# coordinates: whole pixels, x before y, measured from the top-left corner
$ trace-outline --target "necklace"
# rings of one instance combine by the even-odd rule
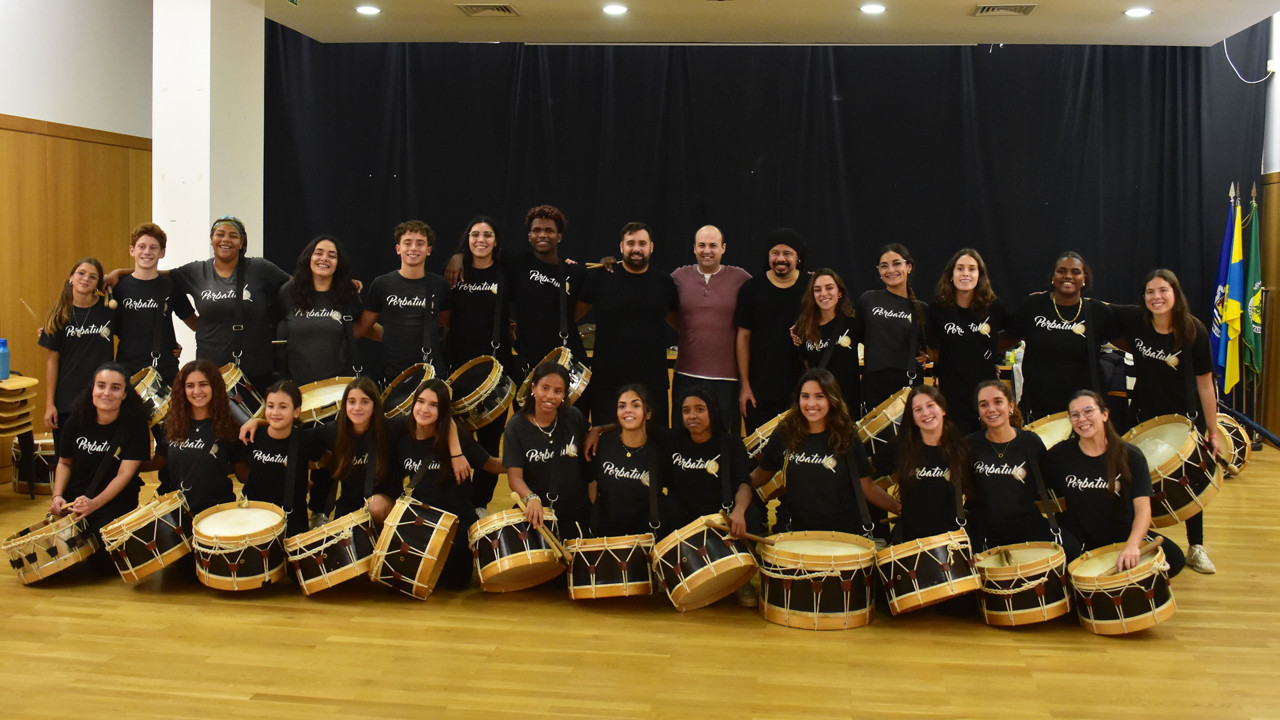
[[[997,449],[995,442],[988,437],[987,439],[989,444],[999,459],[1003,459],[1011,443],[1017,438],[1016,437],[1004,443],[1003,449]]]
[[[92,308],[86,308],[83,320],[77,314],[77,307],[73,304],[69,306],[70,314],[73,326],[80,326],[87,323],[91,314]]]
[[[637,453],[643,449],[647,443],[647,438],[639,447],[632,448],[623,444],[623,447],[625,451],[626,457],[632,457],[633,451]]]
[[[558,423],[558,414],[548,429],[543,429],[536,421],[531,424],[540,432],[547,437],[548,444],[552,444],[554,442],[553,435]]]
[[[1076,313],[1072,320],[1068,321],[1064,318],[1059,309],[1059,306],[1055,299],[1052,301],[1055,313],[1059,319],[1064,322],[1070,322],[1073,326],[1081,313],[1083,305],[1083,299],[1082,297],[1077,306]]]

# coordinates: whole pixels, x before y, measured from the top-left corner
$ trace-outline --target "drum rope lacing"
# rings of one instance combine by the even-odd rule
[[[137,509],[140,511],[145,510],[149,516],[148,520],[134,528],[120,527],[121,534],[110,539],[103,537],[103,549],[109,552],[121,547],[131,539],[136,537],[141,539],[134,530],[139,531],[157,521],[163,523],[179,533],[186,542],[186,534],[180,524],[176,525],[168,520],[168,515],[184,506],[180,503],[169,506],[161,506],[148,504]],[[151,550],[152,554],[158,558],[160,554],[157,550]]]
[[[288,554],[288,559],[292,561],[311,557],[320,552],[327,549],[335,544],[345,541],[350,541],[354,535],[355,526],[350,526],[332,535],[328,535],[325,540],[314,546],[308,545]]]
[[[1159,575],[1167,573],[1170,566],[1161,554],[1159,559],[1154,561],[1149,569],[1153,572],[1149,575],[1135,576],[1133,567],[1125,571],[1123,576],[1112,576],[1117,578],[1122,577],[1127,581],[1125,585],[1111,589],[1103,588],[1087,588],[1083,590],[1073,581],[1074,590],[1083,597],[1091,598],[1096,593],[1100,593],[1104,596],[1114,601],[1120,595],[1136,586],[1145,592],[1149,590],[1143,585],[1143,581],[1150,579],[1152,592],[1148,603],[1151,613],[1155,613],[1157,609],[1153,591],[1156,585],[1156,579]],[[1082,613],[1088,608],[1089,620],[1093,621],[1091,605],[1082,603],[1079,608]],[[1122,628],[1127,632],[1127,619],[1123,614],[1118,618]],[[1170,594],[1169,601],[1174,602],[1173,598]]]
[[[1190,428],[1193,441],[1192,452],[1203,452],[1201,448],[1205,441],[1203,437],[1193,424]],[[1165,481],[1181,484],[1174,475],[1163,472],[1160,467],[1150,469],[1161,478],[1161,487]],[[1167,496],[1159,501],[1164,510],[1166,515],[1177,518],[1177,508],[1173,508]],[[1200,501],[1200,494],[1188,487],[1192,503],[1199,507],[1202,512],[1206,505]],[[1190,451],[1185,458],[1180,451],[1176,455],[1179,461],[1174,472],[1181,470],[1191,455]],[[1221,485],[1217,479],[1215,473],[1208,473],[1209,484],[1221,491]],[[1178,523],[1183,521],[1179,518]]]

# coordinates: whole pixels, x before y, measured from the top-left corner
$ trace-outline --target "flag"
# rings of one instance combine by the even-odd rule
[[[1211,340],[1214,373],[1220,377],[1225,376],[1225,355],[1219,353],[1223,335],[1222,328],[1223,310],[1225,306],[1233,228],[1235,217],[1234,186],[1232,186],[1227,222],[1221,251],[1212,311]]]
[[[1256,198],[1251,204],[1251,235],[1245,286],[1247,302],[1247,311],[1244,318],[1245,365],[1247,369],[1260,376],[1262,372],[1262,298],[1261,259],[1259,247],[1259,218],[1257,214]]]
[[[1227,268],[1225,289],[1221,290],[1223,299],[1219,311],[1220,318],[1217,360],[1223,367],[1223,392],[1228,395],[1240,380],[1240,353],[1244,300],[1244,278],[1241,215],[1238,204],[1234,207],[1232,229],[1228,246],[1224,250],[1224,255],[1229,258]]]

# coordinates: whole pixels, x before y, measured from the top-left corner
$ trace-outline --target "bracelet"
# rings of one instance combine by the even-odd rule
[[[456,458],[462,457],[465,455],[462,453],[458,453],[460,454],[450,455],[451,459]]]
[[[532,492],[525,496],[524,501],[526,504],[533,500],[537,500],[541,502],[540,496],[535,492]]]

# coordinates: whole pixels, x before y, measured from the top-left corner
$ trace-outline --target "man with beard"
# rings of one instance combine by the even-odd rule
[[[696,264],[680,267],[671,274],[679,294],[679,348],[673,380],[672,427],[681,427],[680,401],[692,388],[702,388],[711,392],[719,408],[724,430],[736,436],[742,423],[738,408],[739,381],[735,350],[736,340],[734,314],[740,288],[752,276],[741,268],[721,263],[726,247],[721,230],[708,224],[696,231],[694,248]]]
[[[675,283],[668,274],[650,271],[650,260],[654,247],[647,224],[631,221],[622,228],[620,246],[623,272],[592,271],[578,304],[579,317],[590,306],[594,306],[596,315],[596,338],[593,358],[590,405],[593,423],[600,425],[614,422],[616,417],[615,404],[619,387],[631,383],[639,383],[648,387],[652,400],[653,421],[664,425],[668,414],[667,392],[668,382],[664,321],[675,326],[679,301]]]
[[[737,328],[736,355],[741,387],[739,393],[739,411],[746,420],[746,431],[751,432],[789,407],[792,391],[803,369],[801,356],[790,335],[790,329],[798,317],[808,275],[799,271],[806,245],[797,230],[778,228],[767,236],[769,271],[762,277],[753,277],[744,284],[739,293],[735,316]]]

